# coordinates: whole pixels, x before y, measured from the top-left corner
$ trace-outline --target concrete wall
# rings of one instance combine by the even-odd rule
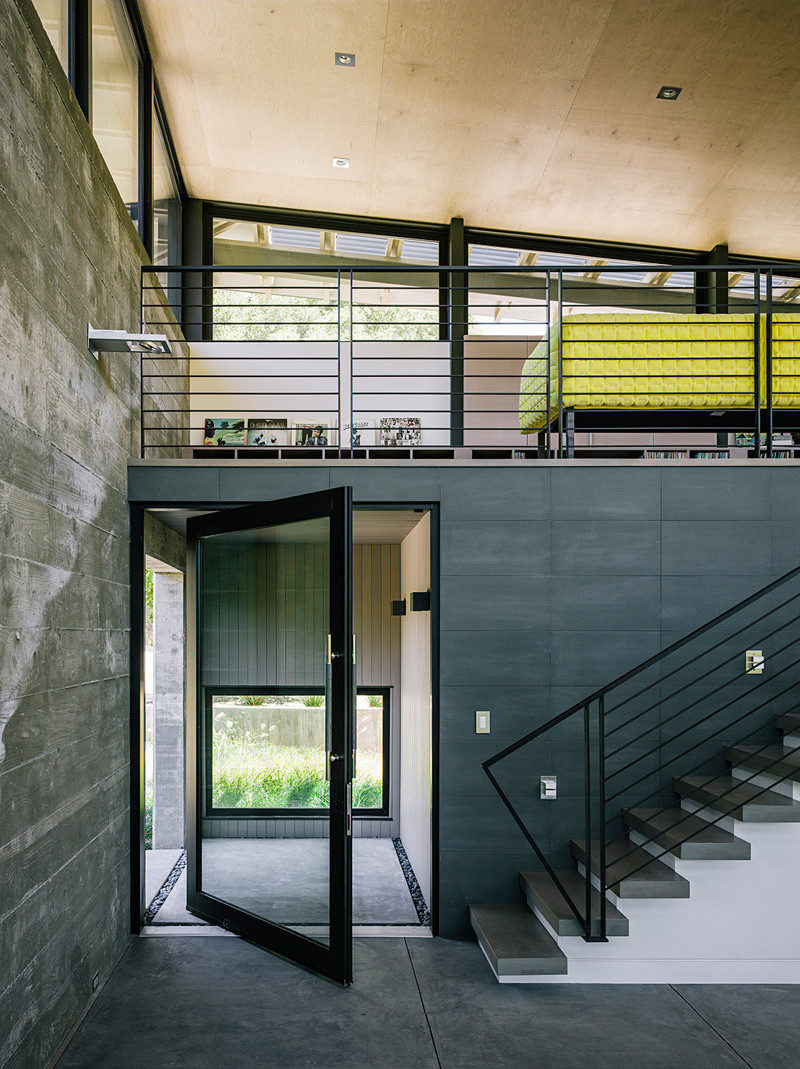
[[[357,501],[440,502],[440,575],[441,591],[439,721],[440,917],[442,934],[468,936],[466,901],[517,901],[517,869],[533,866],[533,855],[480,769],[481,761],[689,630],[800,562],[800,472],[794,462],[664,464],[597,462],[523,464],[391,463],[267,463],[248,465],[222,461],[215,464],[130,468],[129,485],[133,498],[235,504],[351,483]],[[533,804],[531,815],[543,843],[563,852],[583,798],[581,754],[576,737],[566,734],[526,751],[525,773],[535,785],[541,772],[559,775],[559,800]],[[478,708],[492,711],[492,734],[475,735],[473,716]]]
[[[46,1065],[91,998],[93,975],[106,976],[126,946],[129,919],[128,564],[126,461],[138,450],[139,362],[121,354],[95,359],[86,351],[87,324],[137,330],[139,323],[139,272],[145,254],[30,0],[5,0],[0,10],[0,336],[0,898],[0,1064]]]

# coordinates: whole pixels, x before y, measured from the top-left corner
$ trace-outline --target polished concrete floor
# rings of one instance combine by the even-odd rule
[[[279,923],[295,926],[328,924],[329,856],[327,839],[208,839],[203,842],[203,886],[208,893]],[[355,838],[353,842],[353,923],[360,925],[415,925],[420,922],[391,839]],[[174,888],[153,919],[155,924],[198,923],[186,910],[186,875],[184,870]],[[168,872],[166,851],[147,851],[146,860],[148,903],[157,892]],[[173,865],[179,853],[174,852]]]
[[[502,986],[495,983],[477,944],[439,940],[363,939],[355,940],[355,985],[346,991],[236,938],[197,937],[136,939],[103,990],[59,1063],[59,1067],[216,1067],[293,1067],[298,1066],[475,1069],[490,1066],[545,1066],[549,1069],[719,1069],[748,1066],[752,1069],[794,1069],[800,1062],[800,986]]]

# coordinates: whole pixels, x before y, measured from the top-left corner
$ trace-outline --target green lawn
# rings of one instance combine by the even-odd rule
[[[329,789],[324,773],[324,756],[318,748],[283,747],[270,745],[266,740],[241,738],[217,732],[213,745],[213,806],[221,808],[323,808],[328,807]],[[382,761],[380,753],[358,752],[353,791],[353,808],[379,808],[382,803]]]

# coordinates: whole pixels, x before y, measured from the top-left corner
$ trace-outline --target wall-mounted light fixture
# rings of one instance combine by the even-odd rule
[[[406,615],[406,602],[404,598],[403,600],[392,601],[391,606],[391,612],[393,616],[402,616]]]
[[[98,360],[100,352],[114,352],[139,353],[157,355],[167,355],[172,353],[171,343],[166,335],[154,334],[136,334],[120,330],[98,330],[89,325],[87,332],[87,348]]]
[[[410,605],[411,611],[430,611],[431,604],[430,599],[430,591],[412,592],[410,596]]]

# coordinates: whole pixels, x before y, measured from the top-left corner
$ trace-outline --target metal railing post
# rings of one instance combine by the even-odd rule
[[[545,279],[545,327],[546,349],[546,373],[545,377],[546,407],[545,417],[546,421],[546,450],[548,460],[551,455],[551,352],[550,325],[550,302],[551,298],[550,287],[550,270],[547,268]]]
[[[592,827],[591,784],[591,769],[590,752],[591,748],[590,731],[590,707],[588,703],[584,707],[584,765],[585,787],[585,847],[586,869],[585,892],[586,928],[586,938],[591,940],[592,932]]]
[[[563,402],[563,360],[562,349],[563,295],[563,272],[559,268],[557,278],[558,323],[557,334],[557,348],[556,357],[558,364],[558,457],[563,458],[563,440],[564,432],[563,423],[564,419]]]
[[[344,416],[342,402],[341,346],[341,271],[340,267],[337,271],[336,291],[337,313],[337,397],[338,419],[338,453],[340,460],[342,456]],[[351,446],[352,444],[352,423],[351,425]]]
[[[767,421],[767,456],[771,458],[774,454],[773,445],[773,369],[772,365],[773,319],[773,268],[767,268],[766,286],[766,328],[765,333],[766,389]]]
[[[761,325],[760,270],[755,268],[754,275],[754,395],[755,417],[755,447],[754,451],[756,459],[761,457],[761,355],[760,347]]]
[[[606,829],[605,796],[605,697],[602,693],[598,699],[598,808],[600,824],[599,831],[599,880],[600,902],[600,929],[599,936],[601,940],[606,940],[607,936],[606,865]]]

